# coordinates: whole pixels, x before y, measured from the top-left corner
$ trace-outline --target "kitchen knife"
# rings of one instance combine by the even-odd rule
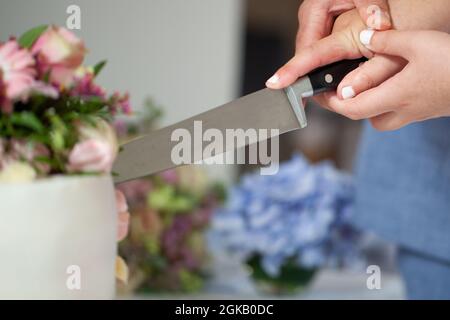
[[[114,164],[113,170],[115,184],[157,173],[177,166],[171,159],[172,149],[179,141],[172,141],[172,133],[177,129],[187,129],[192,136],[196,135],[197,126],[200,120],[203,131],[213,128],[220,131],[225,138],[227,129],[257,129],[267,129],[270,133],[274,129],[278,129],[279,134],[306,127],[307,121],[304,110],[302,99],[327,91],[335,90],[344,77],[367,59],[362,58],[357,60],[345,60],[322,67],[297,80],[294,84],[283,90],[264,89],[180,122],[142,136],[124,144]],[[245,139],[239,143],[226,141],[223,150],[225,152],[242,147],[249,144],[264,140],[257,138],[262,140],[254,141]],[[204,145],[194,143],[192,153],[193,163],[204,161],[202,149]]]

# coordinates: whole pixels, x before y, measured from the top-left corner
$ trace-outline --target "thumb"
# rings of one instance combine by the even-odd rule
[[[360,34],[360,42],[370,50],[376,53],[389,55],[401,57],[407,60],[414,54],[414,40],[415,36],[414,32],[408,31],[402,31],[392,30],[380,32],[376,32],[373,30],[363,30]]]
[[[371,29],[378,30],[386,30],[390,29],[392,25],[391,18],[389,12],[389,5],[387,0],[354,0],[354,4],[358,10],[361,17],[365,22],[367,27]]]
[[[353,42],[349,41],[345,33],[341,32],[337,32],[328,36],[297,52],[295,56],[286,64],[275,73],[266,83],[267,87],[274,89],[280,89],[288,86],[295,82],[298,78],[319,67],[338,61],[346,59],[353,59],[361,57],[358,49],[353,46]]]

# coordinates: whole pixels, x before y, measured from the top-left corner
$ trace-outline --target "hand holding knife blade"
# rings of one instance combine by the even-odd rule
[[[195,122],[201,121],[204,130],[213,128],[224,133],[228,129],[278,129],[280,134],[306,127],[307,121],[302,100],[326,91],[331,91],[335,90],[343,78],[367,59],[363,58],[355,60],[345,60],[322,67],[297,80],[295,83],[283,90],[264,89],[238,99],[175,124],[158,130],[125,143],[114,164],[113,171],[117,174],[114,178],[115,184],[157,173],[178,166],[171,160],[171,153],[174,143],[171,139],[173,131],[179,128],[187,129],[193,136]],[[247,144],[261,141],[246,141],[243,145],[238,145],[226,143],[223,152],[242,147]],[[203,160],[203,153],[193,150],[193,163]]]

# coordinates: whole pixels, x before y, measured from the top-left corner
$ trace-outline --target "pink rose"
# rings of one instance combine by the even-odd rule
[[[70,153],[68,168],[70,172],[95,172],[108,173],[111,171],[115,156],[111,145],[104,140],[100,139],[89,139],[76,144]]]
[[[58,91],[53,87],[41,81],[35,79],[36,75],[35,62],[34,58],[28,50],[21,48],[16,40],[10,40],[5,43],[0,45],[0,111],[7,113],[13,112],[13,103],[16,101],[26,101],[32,93],[37,93],[56,99],[58,96]]]
[[[80,137],[80,142],[76,144],[70,153],[69,157],[68,170],[72,172],[95,172],[108,173],[111,171],[113,163],[118,153],[118,145],[115,133],[111,126],[106,121],[99,119],[95,126],[80,125],[78,129]]]
[[[42,73],[50,72],[50,79],[53,83],[67,87],[72,85],[74,78],[74,74],[77,68],[82,64],[86,50],[84,44],[81,39],[77,38],[73,33],[63,28],[54,26],[50,26],[38,39],[33,46],[31,50],[33,54],[37,55],[39,68]]]
[[[1,102],[0,109],[8,113],[12,111],[12,101],[19,99],[26,99],[35,83],[35,79],[34,79],[36,72],[34,68],[35,62],[31,54],[25,49],[20,48],[20,47],[16,40],[10,40],[5,43],[0,45],[0,98]]]
[[[8,114],[12,112],[13,108],[13,104],[11,100],[9,99],[8,98],[6,94],[6,86],[0,76],[0,112],[8,113]]]

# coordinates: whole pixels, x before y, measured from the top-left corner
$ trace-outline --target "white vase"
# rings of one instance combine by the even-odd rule
[[[117,250],[116,239],[116,229],[117,217],[113,184],[111,177],[105,176],[66,177],[62,176],[24,184],[0,184],[0,299],[112,299],[115,294],[115,259]]]

